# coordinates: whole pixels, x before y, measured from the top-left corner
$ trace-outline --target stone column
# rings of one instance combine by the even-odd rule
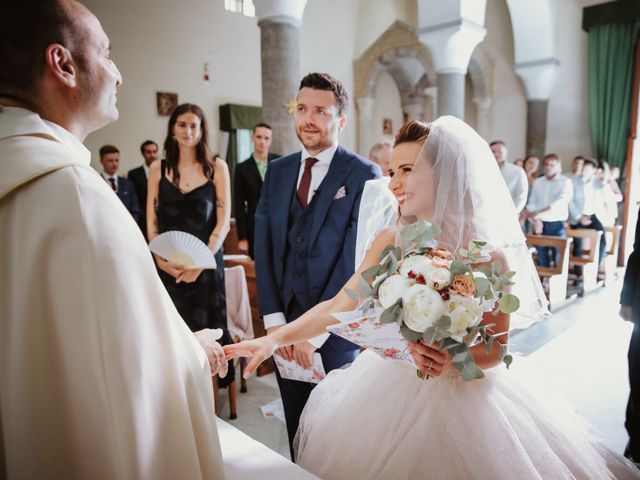
[[[405,121],[411,120],[415,120],[422,121],[423,119],[424,107],[422,101],[414,103],[409,103],[402,105],[402,108],[405,119]]]
[[[438,99],[437,116],[452,115],[464,119],[464,111],[465,77],[472,52],[485,36],[484,17],[486,6],[486,0],[449,0],[444,9],[441,0],[418,0],[418,21],[419,27],[417,31],[420,40],[430,51],[437,74]],[[439,12],[438,16],[433,14]]]
[[[556,82],[559,61],[554,58],[548,58],[517,64],[515,70],[523,81],[527,96],[527,126],[526,149],[527,155],[535,155],[541,158],[545,154],[546,146],[547,122],[547,109],[549,100]]]
[[[273,133],[272,151],[278,154],[287,155],[299,149],[299,143],[295,133],[294,119],[295,101],[300,80],[300,24],[307,0],[254,0],[256,14],[261,32],[262,97],[262,119],[272,127]]]
[[[426,123],[434,121],[437,117],[437,87],[428,87],[423,90],[424,97],[424,109],[423,118]]]
[[[488,136],[491,132],[491,114],[492,98],[487,96],[482,97],[474,97],[472,100],[476,107],[477,121],[476,130],[484,139],[489,141]]]
[[[361,97],[356,100],[358,118],[358,152],[364,157],[368,158],[370,150],[374,143],[374,139],[372,138],[373,126],[372,127],[373,112],[375,100],[371,97]]]

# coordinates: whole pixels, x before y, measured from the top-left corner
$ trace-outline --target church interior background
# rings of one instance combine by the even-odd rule
[[[230,162],[240,161],[250,154],[249,128],[256,115],[273,126],[273,151],[284,155],[299,149],[291,114],[300,77],[312,71],[328,72],[343,82],[350,94],[347,125],[340,138],[341,144],[366,156],[374,142],[391,136],[408,119],[431,121],[441,114],[455,114],[476,129],[487,141],[500,138],[508,144],[510,160],[532,154],[558,153],[567,172],[575,155],[600,158],[624,167],[626,254],[630,251],[640,193],[637,183],[638,153],[636,138],[638,91],[637,75],[621,114],[611,121],[625,125],[617,152],[601,146],[594,128],[594,95],[589,82],[597,68],[589,47],[591,27],[598,26],[601,0],[253,0],[192,0],[186,3],[167,0],[84,0],[84,4],[96,14],[112,42],[112,56],[124,78],[118,94],[119,121],[90,135],[85,143],[92,153],[92,164],[97,167],[99,146],[112,143],[122,151],[121,173],[140,164],[139,144],[147,138],[163,143],[168,117],[159,113],[158,93],[176,94],[178,103],[190,102],[200,105],[207,113],[212,147]],[[605,433],[608,443],[618,452],[624,447],[623,416],[627,396],[625,355],[630,328],[617,317],[619,282],[559,314],[555,325],[519,338],[524,352],[555,369],[558,385],[569,383],[567,394],[576,408]],[[275,398],[269,380],[253,379],[246,397],[240,396],[237,426],[264,443],[286,455],[277,421],[263,419],[257,407]],[[602,373],[608,391],[601,383],[598,395],[591,391],[592,381],[577,366],[597,344],[588,334],[591,322],[609,321],[616,346],[599,357],[610,358]],[[632,1],[620,0],[609,3],[633,21],[636,40],[640,10]],[[575,357],[556,368],[562,345],[573,342]],[[633,41],[626,68],[632,78],[636,49]],[[610,152],[611,158],[602,158],[603,152]],[[573,338],[561,335],[573,331]]]

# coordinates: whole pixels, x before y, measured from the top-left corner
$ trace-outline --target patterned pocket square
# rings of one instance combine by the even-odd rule
[[[333,198],[333,200],[338,200],[345,197],[347,194],[345,186],[341,186],[336,193]]]

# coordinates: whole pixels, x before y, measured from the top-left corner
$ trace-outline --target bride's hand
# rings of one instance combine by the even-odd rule
[[[253,340],[245,341],[231,345],[226,345],[223,347],[227,361],[239,357],[251,357],[251,361],[245,366],[244,375],[245,379],[252,375],[259,365],[267,359],[272,356],[277,346],[275,342],[269,336],[265,336]]]
[[[440,376],[445,372],[452,368],[452,358],[448,353],[440,351],[436,346],[432,346],[425,344],[419,340],[416,342],[409,342],[409,348],[411,355],[419,370],[429,376]]]

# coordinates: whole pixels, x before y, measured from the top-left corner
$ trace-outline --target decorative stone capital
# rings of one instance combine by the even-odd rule
[[[259,26],[264,22],[275,23],[287,23],[299,28],[301,25],[303,15],[307,0],[253,0]]]
[[[421,27],[417,32],[420,40],[430,50],[437,74],[447,74],[451,73],[466,74],[469,62],[474,49],[486,37],[486,29],[482,25],[463,19],[437,25]]]
[[[366,115],[371,116],[373,112],[375,101],[375,99],[371,97],[359,97],[356,101],[358,112],[362,115]]]
[[[527,96],[527,100],[549,100],[555,86],[559,65],[559,61],[555,58],[546,58],[538,60],[516,64],[516,72],[523,82]]]

